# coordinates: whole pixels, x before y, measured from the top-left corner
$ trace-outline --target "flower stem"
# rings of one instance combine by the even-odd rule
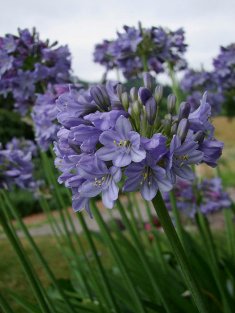
[[[183,225],[182,225],[180,217],[180,213],[177,207],[177,204],[175,195],[173,191],[170,191],[170,200],[172,208],[173,213],[175,218],[176,225],[176,229],[180,238],[181,242],[185,249],[184,232]]]
[[[171,79],[172,85],[172,90],[175,95],[177,99],[176,108],[178,110],[180,102],[182,101],[182,92],[179,86],[179,84],[175,75],[175,73],[173,67],[169,64],[168,63],[169,75]]]
[[[143,269],[144,269],[151,285],[155,293],[159,298],[160,299],[165,310],[169,313],[171,312],[169,305],[165,298],[165,295],[161,290],[157,284],[153,274],[150,269],[149,261],[148,260],[143,247],[138,237],[132,227],[128,219],[123,206],[119,200],[117,200],[117,206],[119,211],[126,226],[129,231],[132,238],[136,247],[137,252],[141,261],[143,265]]]
[[[204,300],[198,285],[193,274],[190,264],[188,260],[185,252],[177,234],[170,217],[167,209],[163,200],[160,192],[159,191],[152,201],[153,205],[158,216],[160,220],[162,226],[169,241],[171,245],[176,258],[180,266],[185,279],[188,286],[192,294],[193,299],[200,313],[206,313],[208,312],[205,305]]]
[[[223,287],[223,283],[221,278],[218,263],[218,258],[216,248],[213,239],[208,220],[207,219],[201,212],[197,212],[197,214],[196,219],[200,234],[204,243],[206,248],[206,252],[208,255],[208,260],[210,265],[212,269],[212,273],[214,277],[215,282],[221,295],[222,303],[223,301],[224,312],[228,313],[231,312],[229,305],[229,302],[227,296],[225,292],[225,288]]]
[[[15,208],[11,203],[7,195],[4,191],[2,191],[3,197],[5,201],[13,216],[19,224],[25,236],[31,245],[34,253],[41,263],[48,276],[51,280],[55,287],[58,291],[62,298],[68,310],[68,312],[72,310],[72,307],[66,296],[57,281],[47,262],[41,253],[39,249],[27,228],[22,220],[21,216]]]
[[[127,268],[125,262],[119,249],[112,237],[109,230],[106,225],[94,201],[91,201],[91,208],[95,218],[99,226],[101,232],[112,254],[118,265],[123,276],[123,280],[124,280],[129,290],[131,298],[131,301],[133,301],[133,307],[135,307],[135,312],[141,313],[145,313],[146,311],[142,302],[140,298],[136,287],[133,281],[132,280]]]

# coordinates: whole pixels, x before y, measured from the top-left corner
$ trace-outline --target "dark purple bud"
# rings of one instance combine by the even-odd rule
[[[180,105],[179,111],[178,118],[179,121],[184,118],[188,118],[188,117],[190,113],[190,104],[187,102],[182,102]]]
[[[109,106],[110,106],[110,102],[108,94],[105,87],[103,86],[92,86],[90,92],[92,97],[96,104],[99,108],[99,109],[103,111],[107,111]]]
[[[138,99],[138,89],[136,87],[132,87],[130,91],[130,96],[132,101],[137,101]]]
[[[140,88],[139,89],[138,94],[140,102],[144,105],[145,105],[148,100],[152,97],[152,94],[150,90],[146,88],[142,87]]]
[[[167,99],[167,108],[169,113],[172,113],[174,110],[176,103],[176,96],[174,94],[170,94]]]
[[[205,137],[205,135],[203,131],[198,131],[194,136],[194,141],[198,142],[199,144],[202,143]]]
[[[149,98],[145,104],[146,114],[147,120],[150,125],[153,125],[156,117],[157,109],[157,104],[154,98],[155,97],[150,97],[152,98]]]
[[[184,141],[187,135],[189,128],[189,123],[188,119],[184,118],[180,120],[177,130],[177,134],[180,138],[182,143]]]
[[[144,86],[149,89],[151,90],[153,85],[154,78],[148,73],[143,73],[143,78]]]
[[[156,87],[154,92],[154,96],[157,103],[159,103],[161,101],[163,94],[163,87],[159,85],[157,86]]]

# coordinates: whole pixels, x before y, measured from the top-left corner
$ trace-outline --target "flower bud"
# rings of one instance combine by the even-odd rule
[[[135,117],[138,118],[140,114],[141,110],[140,107],[140,103],[137,101],[135,101],[131,103],[131,109],[134,114]]]
[[[188,117],[190,113],[190,104],[187,102],[182,102],[180,105],[179,111],[178,118],[179,121],[184,118],[188,118]]]
[[[184,141],[187,135],[189,128],[189,123],[188,119],[184,118],[182,119],[181,119],[178,125],[177,132],[177,134],[180,138],[182,143]]]
[[[118,83],[116,87],[116,91],[119,98],[121,100],[122,95],[123,91],[123,87],[122,84]]]
[[[143,73],[143,78],[144,86],[150,90],[152,89],[153,85],[154,78],[148,73]]]
[[[161,85],[157,85],[159,86],[156,86],[154,93],[154,97],[157,103],[159,103],[161,101],[163,94],[163,87]]]
[[[169,96],[168,94],[167,103],[167,108],[169,113],[173,113],[176,103],[176,96],[174,94],[170,94]]]
[[[153,125],[156,117],[157,109],[157,104],[154,98],[155,97],[152,97],[148,99],[145,105],[146,113],[147,120],[150,125]]]
[[[177,130],[177,123],[173,123],[171,127],[171,133],[172,135],[176,134]]]
[[[136,87],[132,87],[130,91],[130,96],[132,101],[137,101],[138,99],[138,89]]]
[[[152,96],[152,94],[150,90],[146,88],[142,87],[140,89],[139,87],[138,95],[140,102],[144,105],[146,104],[147,100],[151,98]]]
[[[121,101],[123,106],[126,111],[128,111],[129,105],[129,99],[128,94],[127,92],[123,92],[121,96]]]
[[[145,107],[146,114],[147,120],[150,125],[153,125],[156,115],[157,111],[157,104],[150,90],[146,88],[140,88],[138,94],[139,98],[141,102]]]
[[[91,86],[90,93],[91,95],[96,104],[101,111],[107,111],[109,106],[110,106],[110,102],[109,97],[107,93],[106,88],[103,86],[93,86],[92,88]]]

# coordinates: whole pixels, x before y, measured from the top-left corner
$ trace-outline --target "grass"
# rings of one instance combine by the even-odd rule
[[[23,309],[7,295],[7,290],[11,290],[24,297],[25,299],[34,303],[34,297],[31,291],[29,292],[31,289],[24,273],[13,249],[7,239],[0,239],[0,246],[1,255],[0,262],[0,291],[10,302],[14,312],[19,313],[25,313],[25,310]],[[54,274],[57,279],[67,279],[72,277],[67,262],[57,246],[56,241],[51,234],[47,236],[33,238],[35,241],[42,254],[45,258]],[[32,250],[26,239],[22,238],[21,241],[25,249],[26,254],[28,255],[41,281],[46,288],[50,286],[51,283],[41,265]],[[111,260],[108,256],[100,242],[96,241],[96,245],[99,252],[103,257],[104,265],[110,267]],[[84,238],[83,235],[80,235],[83,245],[87,252],[88,257],[90,255],[90,251]]]
[[[0,271],[1,275],[0,284],[0,289],[3,294],[9,289],[18,293],[23,296],[30,301],[34,301],[33,295],[30,291],[30,287],[19,262],[16,256],[14,251],[6,238],[0,241],[0,249],[1,253],[0,264]],[[51,236],[44,237],[35,238],[35,240],[42,253],[46,259],[49,263],[54,273],[57,278],[69,278],[69,271],[65,260],[62,258],[55,241]],[[25,248],[27,254],[33,262],[35,269],[39,275],[41,280],[45,286],[49,286],[50,282],[47,277],[41,266],[32,251],[27,242],[23,238],[22,242]],[[19,307],[20,306],[10,299],[14,312],[20,313],[24,313],[25,311]]]

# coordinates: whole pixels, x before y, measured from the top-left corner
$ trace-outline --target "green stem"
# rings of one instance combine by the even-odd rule
[[[153,220],[152,214],[151,213],[151,209],[148,201],[145,200],[144,202],[149,221],[154,230],[153,235],[154,233],[154,239],[155,239],[153,243],[155,251],[156,251],[156,259],[160,261],[162,268],[166,273],[167,270],[166,263],[164,259],[163,253],[160,241],[160,235],[157,230],[156,232],[155,230],[155,226]]]
[[[228,301],[220,276],[219,268],[218,263],[218,257],[216,252],[216,248],[213,239],[209,224],[207,218],[201,212],[197,212],[196,220],[203,242],[204,243],[206,248],[206,252],[208,256],[209,263],[212,268],[212,273],[218,289],[221,295],[222,300],[223,302],[224,312],[231,313],[231,311],[229,307]]]
[[[233,221],[234,215],[232,209],[230,209],[226,208],[225,210],[224,208],[224,217],[226,229],[226,233],[228,250],[229,254],[234,262],[235,258],[235,229]]]
[[[180,102],[181,104],[182,98],[182,93],[177,80],[175,74],[173,67],[169,64],[168,65],[169,75],[171,79],[172,85],[172,90],[175,95],[177,99],[176,104],[176,110],[178,110],[179,106]]]
[[[67,241],[68,245],[73,252],[76,253],[71,237],[66,221],[63,210],[64,208],[67,209],[64,202],[58,189],[58,184],[56,180],[53,172],[51,168],[51,163],[50,165],[49,160],[46,154],[42,152],[41,155],[45,171],[46,175],[49,185],[53,185],[55,193],[55,195],[57,198],[58,202],[60,205],[58,206],[60,217],[65,233],[66,236],[65,237]]]
[[[143,68],[144,72],[147,72],[148,71],[148,67],[146,55],[145,57],[144,53],[141,57]]]
[[[138,237],[134,231],[130,223],[123,207],[120,201],[118,199],[117,201],[117,206],[125,224],[130,233],[135,244],[137,253],[143,265],[143,267],[147,275],[150,282],[155,293],[159,298],[163,305],[166,311],[166,312],[170,313],[171,311],[168,304],[159,287],[157,284],[153,274],[150,269],[150,265],[144,251],[144,247],[141,244]]]
[[[170,200],[174,217],[175,217],[176,226],[177,234],[178,232],[182,245],[183,243],[184,248],[186,247],[185,244],[184,235],[184,231],[183,226],[181,222],[180,214],[178,209],[177,206],[175,195],[173,191],[170,191]]]
[[[140,299],[135,285],[131,279],[128,270],[121,254],[118,247],[112,237],[97,207],[96,206],[94,201],[91,201],[91,205],[92,211],[96,220],[105,239],[107,244],[109,247],[119,267],[121,272],[130,292],[131,297],[132,295],[133,306],[135,306],[135,312],[138,313],[145,313],[145,309]]]
[[[68,310],[68,312],[72,312],[70,311],[73,310],[71,305],[68,301],[63,291],[57,282],[57,281],[54,275],[43,256],[42,255],[36,244],[34,240],[30,234],[27,228],[23,222],[18,212],[10,202],[8,197],[4,191],[3,190],[3,195],[5,202],[8,206],[11,211],[12,214],[19,224],[25,236],[31,245],[36,256],[39,260],[43,266],[48,276],[51,280],[61,296]]]
[[[136,208],[137,216],[139,221],[139,223],[140,221],[143,226],[145,222],[144,221],[143,217],[141,213],[140,207],[138,201],[136,197],[137,195],[136,193],[132,193],[132,199],[134,206],[135,210]]]
[[[189,289],[192,293],[192,297],[200,313],[204,313],[208,312],[205,305],[203,296],[202,295],[197,282],[193,274],[193,271],[188,260],[185,252],[177,234],[170,217],[167,209],[163,200],[160,192],[159,191],[152,201],[153,205],[160,220],[162,226],[169,241],[171,245],[176,258],[179,264]]]
[[[116,300],[114,296],[107,276],[102,264],[98,255],[98,252],[95,245],[91,235],[84,218],[83,218],[82,214],[78,214],[78,217],[81,224],[85,233],[86,237],[91,249],[96,262],[98,266],[99,272],[103,280],[104,284],[105,293],[107,297],[108,301],[108,305],[109,303],[113,309],[114,307],[115,312],[120,312],[120,311],[117,305]]]

